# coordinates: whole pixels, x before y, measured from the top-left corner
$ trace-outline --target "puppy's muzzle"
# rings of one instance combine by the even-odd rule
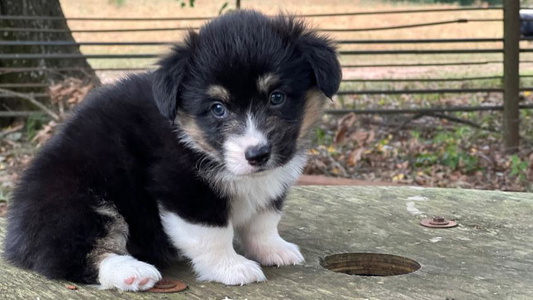
[[[271,154],[271,147],[267,145],[261,145],[259,146],[252,146],[246,149],[245,153],[245,157],[249,164],[253,166],[262,166],[267,163],[270,158]]]

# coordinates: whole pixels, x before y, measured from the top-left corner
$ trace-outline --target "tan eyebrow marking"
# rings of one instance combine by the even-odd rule
[[[230,97],[230,94],[228,90],[223,87],[219,85],[211,85],[207,90],[207,95],[215,99],[217,99],[225,102],[229,101]]]
[[[257,80],[257,86],[259,91],[266,93],[270,92],[271,89],[273,85],[277,84],[279,81],[279,77],[276,75],[272,73],[268,73],[259,77]]]

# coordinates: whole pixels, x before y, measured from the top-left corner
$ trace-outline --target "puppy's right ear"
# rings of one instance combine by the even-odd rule
[[[338,91],[342,77],[342,69],[337,57],[334,45],[328,38],[318,36],[314,34],[308,34],[298,38],[298,45],[312,68],[315,74],[316,83],[321,91],[329,98],[330,98]]]
[[[194,47],[198,34],[192,31],[190,31],[184,43],[174,46],[171,53],[158,62],[159,67],[154,73],[154,77],[152,85],[152,90],[155,101],[162,115],[172,121],[176,116],[181,83],[185,78]]]

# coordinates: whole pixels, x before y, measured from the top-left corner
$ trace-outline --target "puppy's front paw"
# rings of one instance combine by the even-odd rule
[[[247,257],[256,261],[265,266],[272,266],[295,265],[304,262],[304,257],[300,252],[298,246],[292,243],[287,242],[280,237],[263,240],[258,240],[248,243],[245,250],[246,256]]]
[[[143,291],[151,288],[162,278],[160,273],[154,266],[137,260],[130,256],[113,254],[104,259],[100,264],[98,280],[99,280],[102,289],[107,289],[116,288],[123,291]]]
[[[242,256],[236,254],[223,258],[219,261],[208,264],[195,264],[195,268],[198,274],[198,279],[202,281],[213,281],[222,283],[228,285],[242,285],[254,282],[266,281],[266,278],[262,271],[260,266],[254,261],[249,260]]]

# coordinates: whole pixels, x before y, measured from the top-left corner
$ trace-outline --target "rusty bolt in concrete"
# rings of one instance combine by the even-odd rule
[[[444,218],[439,216],[435,216],[431,219],[425,219],[421,220],[420,224],[423,226],[431,228],[449,228],[454,227],[458,225],[456,221],[447,220]]]

